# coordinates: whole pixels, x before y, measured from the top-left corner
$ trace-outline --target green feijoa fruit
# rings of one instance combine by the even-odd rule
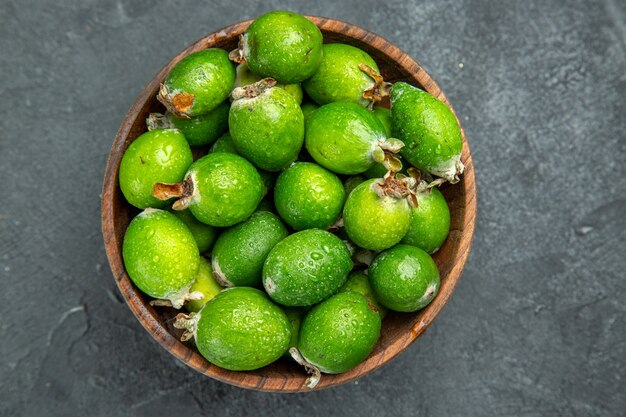
[[[198,271],[195,280],[190,289],[190,293],[200,293],[204,296],[201,299],[188,301],[185,305],[185,309],[190,312],[197,312],[201,310],[203,306],[223,290],[223,287],[218,284],[215,279],[212,270],[210,262],[205,257],[200,257],[200,261]]]
[[[302,104],[301,107],[302,110],[305,123],[308,119],[312,112],[313,112],[319,108],[317,104],[309,102]]]
[[[272,199],[266,196],[267,197],[263,198],[259,204],[256,209],[257,212],[262,211],[273,213],[275,212],[275,208],[273,204]]]
[[[435,263],[428,253],[414,246],[400,244],[379,254],[370,265],[369,272],[370,282],[381,304],[394,311],[407,312],[413,312],[423,308],[433,300],[438,291],[440,283],[439,272]]]
[[[211,226],[224,227],[236,224],[248,218],[255,210],[264,195],[265,189],[263,181],[255,167],[240,155],[223,152],[210,153],[194,162],[189,168],[183,181],[175,184],[157,183],[154,189],[154,195],[160,199],[167,199],[173,197],[180,198],[171,206],[176,210],[189,209],[196,219]]]
[[[273,11],[259,17],[250,25],[245,34],[241,37],[239,49],[231,53],[231,59],[240,62],[245,61],[252,72],[262,77],[271,77],[283,84],[299,83],[309,78],[318,68],[321,62],[323,53],[322,48],[323,38],[321,32],[314,23],[299,14],[287,11]]]
[[[129,276],[134,283],[142,292],[157,299],[169,301],[173,307],[180,308],[189,297],[189,290],[197,274],[199,263],[199,253],[197,245],[192,234],[182,221],[172,214],[166,211],[148,208],[135,217],[130,223],[125,233],[122,250],[124,265]]]
[[[257,211],[251,215],[249,219],[223,232],[217,241],[212,252],[212,265],[215,277],[220,284],[227,287],[236,286],[260,286],[263,264],[271,249],[288,235],[288,231],[277,216],[267,211]]]
[[[391,122],[391,113],[390,109],[380,106],[376,105],[373,109],[373,113],[379,120],[383,126],[388,137],[392,137]]]
[[[437,251],[444,243],[448,235],[450,228],[450,213],[449,208],[444,196],[436,187],[424,189],[416,194],[418,206],[412,209],[411,221],[409,230],[402,240],[402,243],[418,247],[431,254]]]
[[[199,352],[210,362],[222,368],[235,371],[255,370],[273,362],[282,356],[289,347],[291,336],[291,324],[282,309],[270,301],[264,293],[257,289],[248,287],[235,287],[224,290],[206,304],[199,313],[190,316],[178,315],[175,327],[189,329],[183,336],[183,341],[193,337]]]
[[[275,172],[286,168],[296,159],[302,146],[304,135],[304,121],[301,108],[292,96],[283,89],[274,87],[275,80],[270,79],[264,79],[256,83],[243,87],[236,88],[232,94],[234,99],[229,114],[229,126],[232,139],[239,153],[261,169]]]
[[[225,152],[229,153],[238,154],[237,148],[236,147],[232,140],[232,138],[229,132],[227,132],[215,141],[211,148],[209,152]]]
[[[366,180],[363,176],[357,175],[356,176],[352,176],[348,177],[349,178],[344,181],[344,187],[346,199],[349,195],[355,188]]]
[[[335,173],[352,175],[361,173],[367,170],[377,163],[385,164],[389,168],[398,169],[399,160],[393,155],[400,150],[403,145],[400,141],[386,136],[384,128],[376,116],[371,112],[357,104],[345,102],[334,102],[322,106],[310,115],[305,127],[305,145],[307,150],[316,162]]]
[[[201,222],[197,220],[189,210],[182,210],[180,211],[172,210],[172,213],[185,223],[193,235],[198,247],[200,253],[203,254],[211,250],[217,238],[219,233],[217,229]]]
[[[334,43],[323,45],[323,59],[318,69],[313,76],[304,82],[303,86],[308,95],[320,105],[339,101],[356,103],[365,108],[372,103],[366,96],[371,95],[381,96],[383,92],[382,88],[386,86],[379,74],[378,66],[371,56],[359,48],[345,44]],[[376,101],[381,101],[378,97]]]
[[[289,348],[296,347],[297,349],[299,329],[301,322],[306,312],[304,308],[294,307],[283,307],[283,311],[284,311],[291,325],[291,338]],[[285,354],[286,357],[291,357],[287,351]]]
[[[380,304],[376,297],[376,295],[370,284],[368,276],[362,271],[354,271],[349,275],[345,284],[341,287],[340,292],[353,291],[362,294],[368,301],[373,309],[380,314],[381,318],[384,318],[387,313],[387,308]]]
[[[238,65],[236,69],[237,79],[236,77],[235,87],[242,87],[246,85],[252,84],[261,80],[262,78],[249,70],[248,65],[244,63]],[[293,84],[277,84],[275,86],[283,89],[292,95],[297,103],[300,104],[302,103],[303,95],[302,86],[298,83]]]
[[[337,176],[316,164],[305,162],[300,162],[292,165],[279,176],[274,191],[274,202],[277,210],[282,219],[295,230],[300,230],[316,228],[321,229],[326,229],[335,223],[341,212],[345,198],[343,185]]]
[[[175,128],[180,130],[188,142],[192,146],[198,146],[209,145],[213,143],[223,134],[228,130],[228,120],[229,106],[227,102],[223,102],[213,110],[205,114],[190,118],[180,118],[167,111],[165,114],[155,113],[151,113],[146,121],[147,126],[149,130],[169,128]]]
[[[181,118],[189,118],[201,115],[212,111],[227,99],[234,85],[236,76],[233,64],[229,61],[227,52],[217,48],[212,48],[193,53],[185,57],[173,67],[161,86],[157,99],[165,106],[168,111]]]
[[[410,227],[411,215],[411,206],[409,202],[412,196],[410,187],[405,184],[405,180],[410,180],[410,178],[399,180],[387,175],[384,179],[370,179],[357,186],[349,195],[344,207],[343,214],[344,227],[351,241],[363,248],[371,250],[381,250],[386,249],[400,242]]]
[[[461,130],[453,113],[448,106],[433,96],[426,92],[403,82],[393,84],[390,95],[391,105],[392,132],[394,136],[403,141],[406,146],[402,149],[401,154],[409,163],[423,171],[443,178],[452,183],[456,183],[465,168],[461,161],[462,141]]]
[[[373,349],[375,344],[380,336],[381,324],[381,319],[378,313],[374,311],[362,294],[350,291],[337,294],[316,306],[307,314],[301,324],[298,341],[298,351],[307,364],[326,374],[335,374],[345,372],[353,368],[367,358]]]
[[[160,182],[177,182],[182,180],[187,170],[193,161],[191,150],[181,131],[170,129],[156,130],[142,134],[129,145],[122,158],[119,171],[119,183],[123,194],[128,202],[134,206],[142,209],[149,207],[161,208],[167,205],[167,201],[160,201],[152,195],[154,184]]]
[[[263,284],[267,292],[274,301],[287,306],[309,306],[317,303],[336,293],[345,282],[353,265],[351,255],[344,242],[330,232],[316,229],[309,229],[292,234],[280,242],[270,251],[263,268]]]

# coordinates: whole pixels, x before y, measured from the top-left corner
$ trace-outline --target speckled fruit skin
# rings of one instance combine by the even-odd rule
[[[185,223],[194,237],[200,253],[203,254],[211,250],[217,238],[219,233],[217,229],[211,226],[205,224],[197,220],[189,210],[182,210],[180,211],[172,210],[173,214]]]
[[[409,163],[423,171],[454,181],[455,166],[459,163],[462,149],[462,138],[460,128],[453,113],[443,102],[426,92],[403,82],[393,84],[390,95],[391,105],[392,132],[394,137],[403,141],[406,146],[401,150],[401,154]]]
[[[274,191],[274,200],[276,208],[282,219],[295,230],[300,230],[316,228],[321,229],[326,229],[334,223],[340,215],[345,197],[345,192],[342,184],[337,176],[316,164],[305,162],[300,162],[294,164],[280,175],[276,183]]]
[[[229,132],[226,132],[219,138],[216,141],[211,147],[209,152],[224,152],[228,153],[239,154],[236,147]]]
[[[263,264],[271,249],[288,235],[288,231],[277,216],[267,211],[257,211],[251,215],[249,219],[225,231],[218,239],[212,253],[212,266],[217,280],[224,286],[260,286]]]
[[[124,154],[120,164],[119,175],[119,181],[120,187],[127,201],[134,206],[143,209],[149,207],[161,208],[166,206],[169,202],[156,199],[152,194],[154,184],[158,182],[175,183],[182,180],[187,170],[193,161],[191,149],[180,131],[172,129],[162,129],[144,133],[132,142]]]
[[[200,317],[196,325],[195,340],[199,352],[210,362],[225,369],[236,371],[254,370],[270,364],[282,356],[289,347],[291,335],[291,326],[284,312],[267,298],[260,290],[248,287],[235,287],[223,291],[210,301],[199,313]]]
[[[264,195],[264,184],[260,175],[252,164],[240,156],[234,154],[222,152],[215,152],[207,155],[194,162],[186,175],[193,179],[194,189],[194,195],[189,209],[198,220],[206,224],[218,227],[224,227],[236,224],[248,218],[255,210]]]
[[[381,325],[381,318],[369,305],[365,297],[360,293],[350,291],[337,294],[316,306],[305,316],[300,328],[298,344],[298,348],[302,356],[310,363],[316,366],[324,373],[333,374],[345,372],[353,368],[368,357],[380,335]]]
[[[371,186],[379,179],[370,179],[357,186],[348,197],[343,210],[343,217],[345,229],[351,241],[363,248],[371,250],[384,250],[400,242],[409,229],[411,217],[411,209],[406,199],[398,199],[388,196],[380,197]]]
[[[383,319],[387,313],[387,308],[380,304],[376,297],[376,295],[370,284],[368,276],[362,271],[353,271],[348,277],[348,279],[345,284],[341,287],[340,292],[345,292],[350,291],[360,293],[367,299],[370,304],[370,307],[373,307]]]
[[[302,82],[312,76],[321,63],[323,53],[322,46],[323,38],[321,32],[315,24],[299,14],[287,11],[272,11],[257,18],[249,27],[244,37],[243,55],[250,69],[261,77],[271,77],[283,84],[290,84]]]
[[[326,168],[336,173],[352,175],[362,173],[376,163],[372,158],[372,151],[378,142],[386,139],[384,128],[378,118],[369,111],[354,103],[337,102],[324,105],[311,114],[306,124],[305,131],[305,145],[307,150],[316,162]]]
[[[385,130],[387,137],[392,137],[391,122],[391,113],[390,109],[380,106],[376,105],[373,109],[373,113],[379,120],[383,126]]]
[[[197,312],[201,310],[203,306],[223,290],[223,288],[215,281],[210,263],[205,257],[200,257],[199,268],[193,284],[189,290],[190,293],[195,292],[200,292],[203,294],[204,298],[197,300],[188,301],[185,305],[185,309],[190,312]]]
[[[431,254],[437,251],[444,243],[448,235],[450,227],[450,212],[445,198],[437,188],[432,188],[417,194],[418,206],[412,209],[412,214],[410,227],[408,232],[402,240],[402,243],[418,247]]]
[[[176,300],[182,298],[188,291],[195,278],[199,264],[199,252],[192,234],[182,221],[172,214],[166,211],[155,209],[146,209],[131,221],[125,233],[122,250],[124,263],[127,273],[136,286],[144,293],[157,299]]]
[[[370,55],[358,48],[350,45],[333,43],[323,45],[323,58],[317,71],[307,80],[303,84],[304,89],[311,98],[320,105],[339,101],[356,103],[365,108],[370,102],[362,96],[364,91],[374,86],[374,81],[359,68],[359,64],[365,64],[379,72],[377,64]]]
[[[274,301],[287,306],[309,306],[317,303],[336,293],[345,282],[349,273],[353,266],[350,253],[344,243],[336,236],[326,231],[315,229],[309,229],[292,234],[280,242],[270,251],[263,268],[263,284],[267,292]]]
[[[360,175],[356,175],[358,176],[352,176],[347,179],[344,181],[344,185],[345,197],[347,198],[349,195],[355,188],[366,180],[367,179]]]
[[[228,130],[228,120],[229,106],[227,102],[223,102],[211,111],[205,114],[188,119],[176,117],[171,112],[166,112],[165,116],[171,125],[181,131],[191,146],[203,146],[212,144],[223,134]]]
[[[305,123],[313,112],[319,108],[317,104],[309,102],[302,104],[301,107],[303,114]]]
[[[172,110],[167,103],[173,101],[176,94],[189,94],[194,97],[191,106],[178,112],[174,111],[179,117],[195,117],[212,111],[227,99],[234,85],[236,75],[234,65],[230,62],[227,51],[216,48],[212,48],[193,53],[185,57],[173,67],[164,81],[163,85],[167,92],[167,96],[165,104],[168,110]],[[164,98],[159,96],[160,101]]]
[[[408,245],[399,244],[390,249],[383,252],[374,259],[369,269],[370,282],[381,304],[392,310],[402,312],[413,312],[423,308],[431,302],[437,294],[440,283],[439,272],[435,263],[428,253],[421,249]]]
[[[232,103],[229,115],[229,121],[230,133],[234,143],[240,154],[262,169],[275,172],[286,168],[296,159],[302,146],[304,135],[304,120],[301,108],[292,96],[281,88],[273,87],[267,89],[255,98],[243,98],[236,100]]]
[[[235,87],[239,87],[251,84],[261,80],[262,78],[249,70],[248,65],[244,63],[237,66],[236,71],[237,76],[236,78]],[[277,84],[276,87],[282,88],[293,96],[296,102],[300,105],[302,103],[303,95],[303,91],[300,83],[293,84],[289,84],[285,85],[281,84]]]

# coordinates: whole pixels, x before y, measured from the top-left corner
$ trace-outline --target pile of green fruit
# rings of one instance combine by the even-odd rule
[[[142,211],[130,222],[123,241],[123,258],[127,273],[138,288],[154,300],[151,304],[186,309],[190,314],[179,314],[175,326],[185,330],[183,340],[194,339],[198,351],[211,363],[230,370],[254,370],[289,355],[313,374],[310,385],[318,383],[320,372],[333,374],[348,371],[368,357],[381,333],[381,319],[387,311],[414,312],[427,306],[439,291],[440,275],[431,255],[444,243],[450,228],[450,213],[445,199],[436,186],[444,182],[456,183],[464,168],[460,160],[462,137],[457,121],[447,106],[424,91],[403,82],[392,84],[383,81],[375,61],[364,51],[348,44],[324,44],[320,29],[304,17],[292,12],[274,11],[257,18],[242,36],[238,50],[206,49],[189,55],[173,66],[156,96],[168,111],[148,116],[148,131],[129,144],[119,168],[119,185],[128,202]],[[194,161],[191,146],[205,146],[206,155]],[[391,110],[376,105],[388,95]]]

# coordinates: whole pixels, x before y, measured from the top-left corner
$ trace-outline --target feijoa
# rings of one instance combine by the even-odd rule
[[[313,229],[311,228],[326,229],[336,221],[340,214],[345,197],[343,185],[337,176],[316,164],[305,162],[300,162],[294,164],[282,173],[277,180],[274,191],[274,200],[276,208],[282,219],[290,226],[296,230]]]
[[[164,130],[156,130],[142,134],[129,145],[122,158],[119,170],[119,183],[123,194],[128,202],[134,206],[142,209],[149,207],[161,208],[167,205],[166,201],[159,200],[152,195],[154,184],[160,182],[177,182],[182,180],[187,170],[193,161],[191,149],[180,130],[166,129]]]
[[[345,284],[341,287],[340,292],[353,291],[362,294],[368,301],[373,309],[379,313],[382,319],[387,313],[387,308],[380,304],[376,297],[376,295],[370,284],[368,276],[364,271],[354,271],[349,275]]]
[[[262,78],[249,70],[247,64],[243,63],[237,66],[236,71],[237,76],[236,78],[235,87],[241,87],[252,84],[261,80]],[[298,83],[293,84],[276,84],[276,87],[282,88],[293,96],[295,100],[299,105],[302,103],[303,95],[302,86]]]
[[[431,254],[437,251],[444,243],[448,235],[450,227],[450,213],[448,205],[442,193],[435,187],[429,188],[423,187],[416,194],[417,202],[417,206],[412,209],[410,227],[407,233],[402,240],[402,243],[418,247]]]
[[[197,312],[201,310],[203,306],[223,290],[223,287],[219,285],[215,279],[212,271],[211,264],[206,258],[200,256],[200,261],[198,271],[193,284],[190,289],[190,293],[200,293],[204,296],[201,299],[188,301],[185,305],[185,310],[192,312]]]
[[[292,234],[280,242],[270,251],[263,268],[263,284],[266,291],[274,301],[287,306],[309,306],[317,303],[335,294],[345,282],[353,265],[350,253],[343,241],[333,234],[326,231],[315,229],[309,229]]]
[[[351,176],[347,178],[344,182],[344,187],[346,199],[349,195],[355,188],[366,180],[367,179],[360,175],[355,175],[357,176]]]
[[[257,369],[272,363],[283,355],[289,347],[291,336],[291,325],[282,309],[270,301],[266,295],[258,289],[247,287],[235,287],[224,290],[206,304],[199,313],[188,316],[179,314],[174,327],[189,329],[183,336],[183,341],[193,337],[199,352],[210,362],[222,368],[235,371],[244,371]]]
[[[301,105],[301,107],[305,123],[309,117],[312,112],[319,108],[320,107],[316,104],[311,102],[308,102]]]
[[[283,89],[275,87],[275,81],[267,78],[256,83],[243,87],[236,88],[232,94],[234,99],[229,114],[229,122],[230,134],[239,153],[260,168],[269,171],[279,171],[289,166],[297,157],[302,146],[304,135],[304,121],[301,108],[292,96]]]
[[[460,159],[462,148],[462,137],[460,128],[454,115],[448,106],[435,97],[424,91],[403,82],[393,84],[390,95],[391,107],[392,132],[395,137],[403,141],[406,146],[402,149],[401,154],[409,163],[423,171],[445,179],[452,183],[456,183],[465,168]]]
[[[438,291],[440,283],[439,272],[435,263],[428,253],[414,246],[400,244],[379,254],[370,265],[369,272],[370,282],[381,304],[394,311],[407,312],[413,312],[423,308],[433,300]]]
[[[216,278],[221,285],[229,287],[234,286],[260,286],[263,264],[271,249],[288,235],[287,230],[278,217],[267,211],[256,211],[245,221],[223,232],[218,239],[212,252],[212,266]]]
[[[154,191],[154,195],[161,199],[167,199],[173,197],[180,198],[172,205],[175,210],[189,209],[196,219],[208,225],[219,227],[231,226],[244,220],[252,214],[263,197],[265,190],[263,180],[254,166],[240,155],[223,152],[210,153],[194,162],[190,167],[182,182],[174,184],[156,183]]]
[[[227,52],[218,48],[210,48],[190,54],[177,63],[171,70],[160,88],[157,98],[166,108],[170,112],[180,118],[190,118],[204,114],[213,110],[226,100],[234,85],[236,76],[233,64],[229,61]]]
[[[229,153],[238,154],[238,152],[232,140],[232,138],[229,132],[225,132],[220,138],[219,137],[210,149],[210,152],[225,152]]]
[[[130,223],[125,233],[122,249],[124,263],[127,273],[135,285],[143,292],[152,297],[170,302],[173,307],[180,308],[189,297],[189,290],[197,274],[199,263],[199,253],[197,245],[192,234],[182,221],[169,212],[157,209],[148,208],[135,217]]]
[[[218,229],[198,221],[189,210],[172,210],[173,214],[185,223],[194,237],[200,253],[203,254],[211,250],[219,234]]]
[[[246,61],[251,71],[262,77],[270,77],[276,79],[279,83],[288,84],[298,83],[307,79],[315,72],[321,63],[323,52],[322,48],[323,38],[321,33],[317,26],[303,16],[289,11],[272,11],[257,18],[248,28],[245,34],[241,37],[239,49],[231,54],[231,58],[238,62]]]
[[[392,137],[391,122],[391,113],[390,109],[380,106],[376,105],[373,109],[373,113],[379,120],[383,126],[388,137]]]

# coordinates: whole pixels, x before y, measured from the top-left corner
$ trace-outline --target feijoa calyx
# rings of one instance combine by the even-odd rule
[[[190,294],[189,290],[195,279],[199,265],[199,255],[198,248],[193,236],[184,223],[171,213],[161,210],[148,208],[134,218],[130,223],[125,233],[122,248],[122,252],[125,268],[131,280],[141,291],[148,295],[165,302],[160,304],[170,304],[176,308],[180,308],[186,300],[202,298],[202,294],[198,293]]]
[[[156,183],[153,192],[158,199],[180,198],[173,204],[173,209],[180,210],[189,209],[196,219],[208,225],[220,227],[231,226],[244,220],[252,214],[263,197],[265,190],[263,180],[254,166],[241,156],[235,154],[223,152],[210,153],[194,162],[189,168],[183,181],[175,184]]]
[[[282,309],[276,305],[260,290],[248,287],[235,287],[224,290],[211,300],[197,313],[189,315],[179,314],[174,326],[187,330],[183,336],[183,341],[193,337],[199,352],[211,363],[228,370],[239,371],[255,370],[273,362],[282,356],[288,349],[291,338],[291,324]]]

